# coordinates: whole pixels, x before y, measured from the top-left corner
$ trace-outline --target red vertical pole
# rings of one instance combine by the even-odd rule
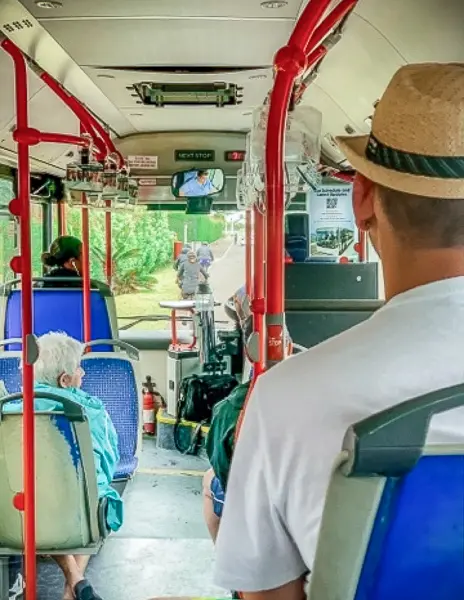
[[[12,260],[13,270],[21,274],[22,357],[23,361],[22,375],[23,397],[23,498],[19,494],[15,500],[15,506],[20,510],[24,510],[24,538],[25,576],[28,600],[36,600],[36,536],[35,513],[35,426],[34,411],[33,366],[34,357],[30,355],[31,348],[29,344],[33,332],[32,303],[32,276],[30,222],[30,181],[29,148],[27,143],[17,141],[18,161],[18,198],[10,204],[11,212],[20,218],[20,246],[21,256]],[[3,48],[13,58],[15,71],[16,119],[16,132],[26,131],[28,127],[28,83],[26,62],[19,50],[8,40],[4,40],[1,44]]]
[[[358,243],[359,245],[358,250],[359,262],[363,263],[366,262],[367,252],[367,239],[366,232],[362,230],[359,230],[359,238]]]
[[[252,234],[251,236],[252,228],[252,212],[249,208],[245,213],[245,267],[246,275],[245,279],[246,287],[246,294],[250,299],[252,296],[252,276],[253,272],[252,263]]]
[[[105,266],[105,270],[108,284],[111,288],[112,282],[113,270],[112,247],[112,215],[110,210],[111,208],[111,200],[106,200],[105,203],[106,207],[105,218],[105,239],[106,245]]]
[[[65,202],[61,201],[60,201],[56,204],[58,204],[58,218],[59,232],[59,236],[63,236],[66,235],[67,230],[66,215],[66,206]]]
[[[265,365],[265,337],[264,316],[266,308],[265,295],[266,266],[265,263],[265,236],[266,220],[264,215],[256,205],[253,210],[254,232],[254,242],[253,269],[254,269],[252,301],[253,319],[253,330],[258,340],[258,350],[257,359],[254,363],[253,372],[254,380],[264,371]]]
[[[283,229],[284,207],[284,155],[283,151],[287,116],[290,98],[296,77],[303,73],[307,65],[306,53],[311,51],[310,40],[323,14],[330,4],[330,0],[310,0],[303,12],[287,45],[277,52],[274,62],[277,73],[270,99],[266,138],[266,187],[267,209],[267,238],[270,242],[267,247],[266,299],[267,303],[266,323],[267,333],[267,365],[271,366],[275,363],[283,360],[285,356],[284,339],[284,242]]]
[[[91,341],[91,323],[90,290],[90,254],[89,217],[88,201],[85,193],[82,193],[82,200],[82,267],[83,289],[83,309],[84,331],[84,343]]]

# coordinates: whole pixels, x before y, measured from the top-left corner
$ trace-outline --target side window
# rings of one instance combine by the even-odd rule
[[[41,204],[31,204],[31,247],[32,267],[33,277],[41,277],[43,272],[41,257],[43,250],[43,210]]]
[[[17,252],[18,234],[18,230],[17,223],[8,210],[8,204],[14,198],[13,182],[11,178],[0,178],[0,283],[13,279],[14,275],[10,267],[10,261]]]

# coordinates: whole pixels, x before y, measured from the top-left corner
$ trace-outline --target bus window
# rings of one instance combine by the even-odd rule
[[[309,250],[309,214],[302,212],[297,212],[293,213],[287,213],[285,216],[285,248],[289,255],[290,255],[294,262],[303,262],[308,258]]]
[[[14,197],[13,180],[8,177],[0,177],[0,234],[1,238],[0,243],[0,278],[2,283],[13,278],[13,273],[9,265],[11,260],[16,253],[16,248],[18,240],[17,223],[8,210],[8,204]]]

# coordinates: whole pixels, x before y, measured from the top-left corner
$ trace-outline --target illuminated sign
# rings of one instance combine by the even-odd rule
[[[226,162],[242,162],[245,160],[246,152],[241,150],[240,151],[236,150],[237,151],[226,151],[224,155],[224,158]]]
[[[202,161],[206,162],[210,162],[215,160],[215,151],[211,150],[175,150],[175,161],[198,162]]]

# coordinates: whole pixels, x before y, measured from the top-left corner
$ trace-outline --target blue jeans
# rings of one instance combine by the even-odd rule
[[[212,479],[210,488],[213,501],[213,510],[215,515],[221,519],[225,500],[225,493],[219,480],[216,476]]]

